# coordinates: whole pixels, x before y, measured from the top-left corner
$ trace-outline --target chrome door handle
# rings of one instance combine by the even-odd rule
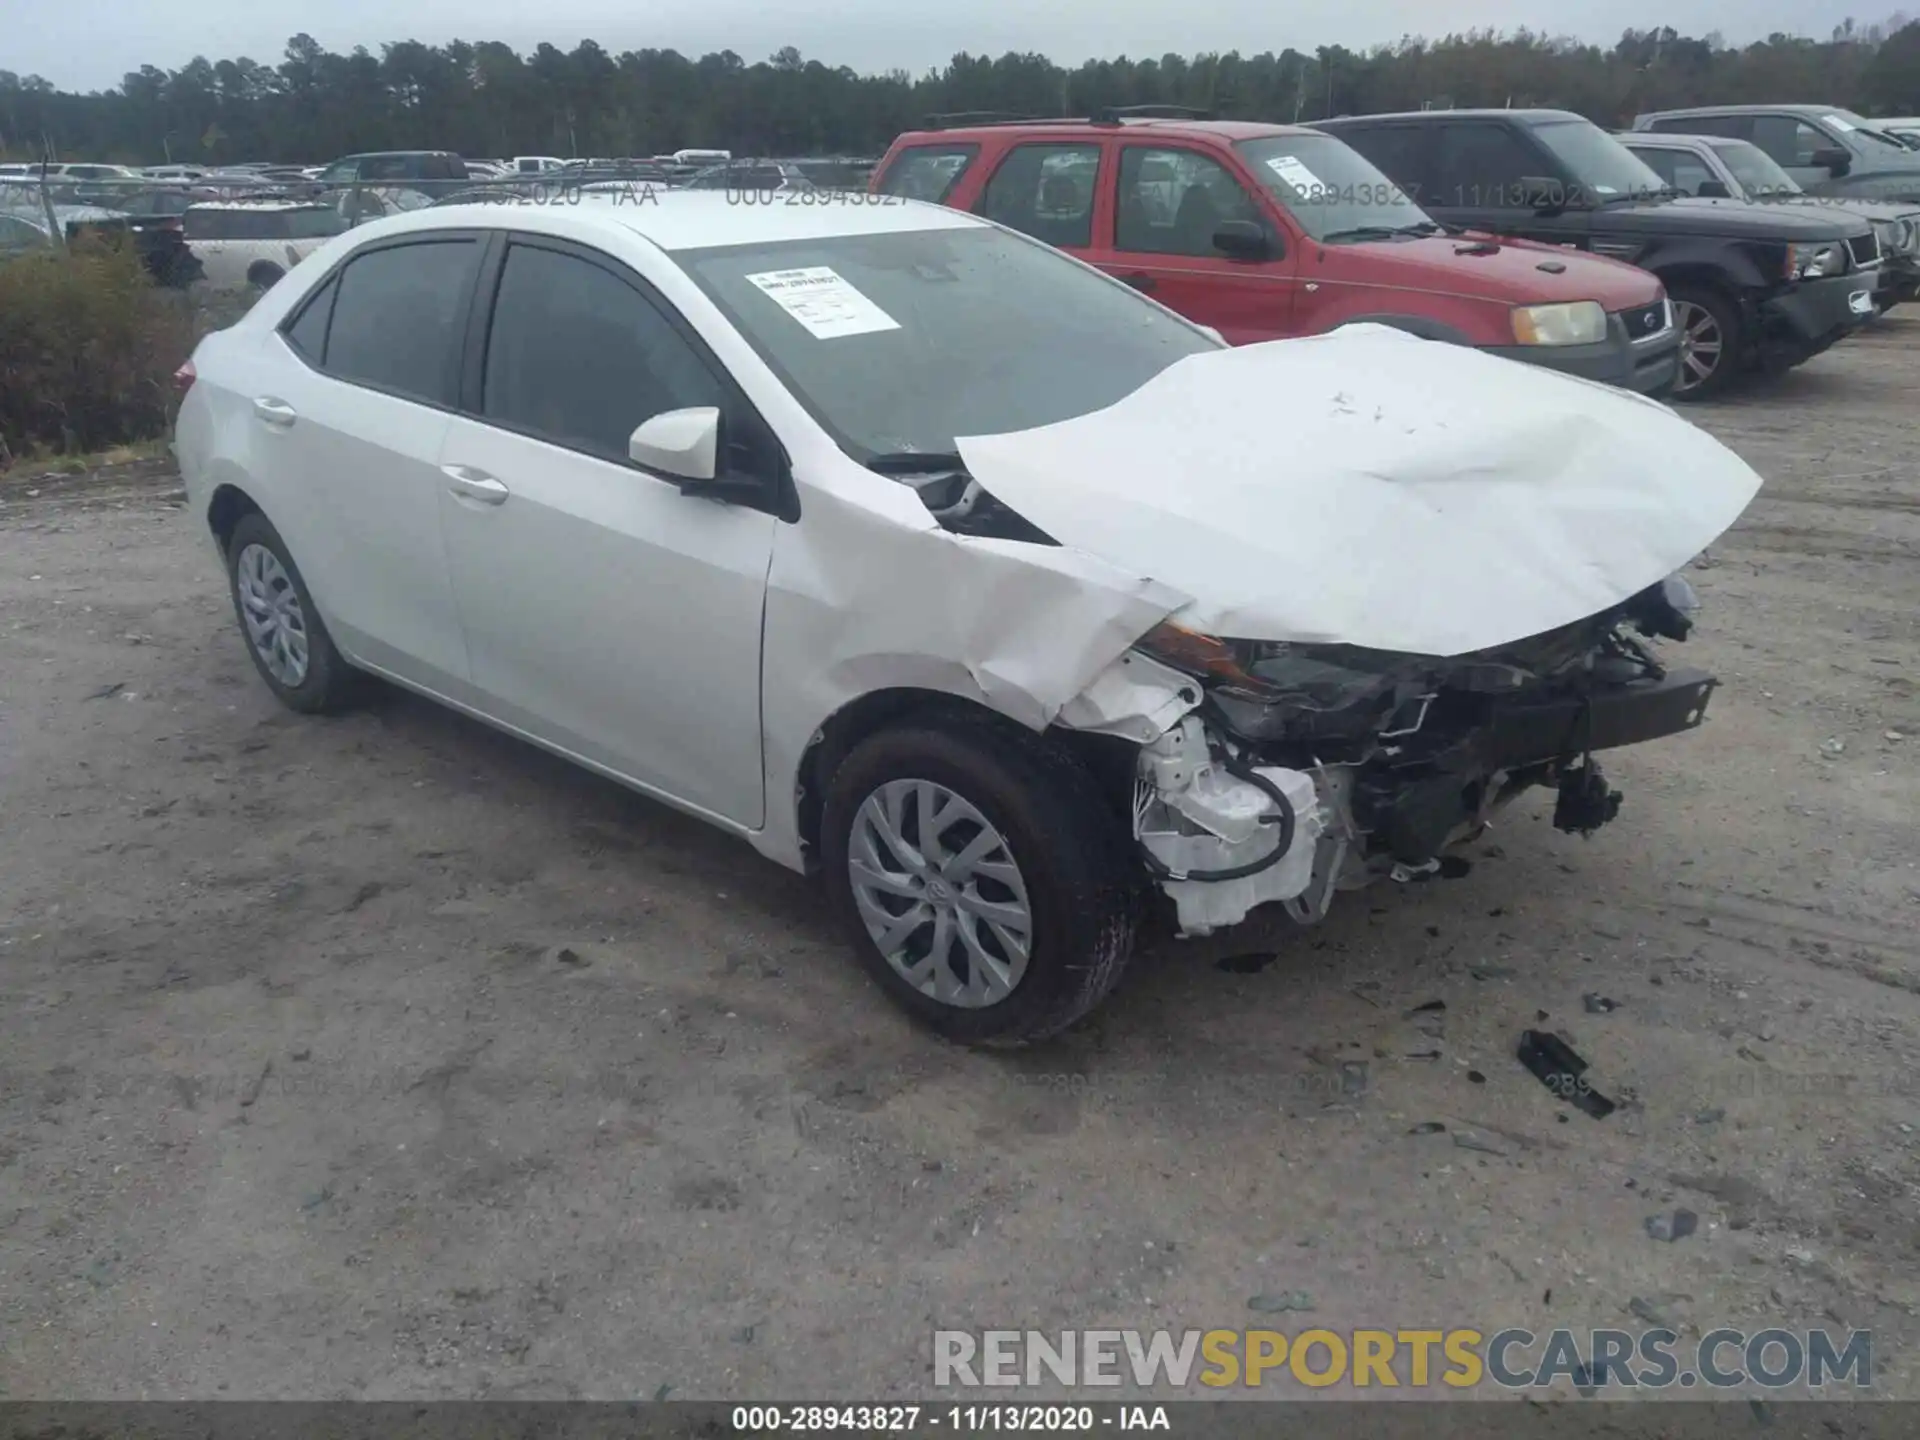
[[[448,465],[441,468],[450,481],[449,491],[457,497],[473,500],[492,505],[499,505],[507,499],[510,492],[505,484],[483,471],[464,465]]]
[[[291,405],[274,397],[264,396],[253,399],[253,409],[256,417],[266,423],[279,428],[290,428],[297,420],[297,413]]]

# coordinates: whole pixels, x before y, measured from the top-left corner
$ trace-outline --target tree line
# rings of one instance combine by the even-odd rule
[[[1289,122],[1427,106],[1552,106],[1577,111],[1605,127],[1623,126],[1639,111],[1702,103],[1795,102],[1831,104],[1871,114],[1920,114],[1920,24],[1899,13],[1882,23],[1857,27],[1850,19],[1823,40],[1781,33],[1742,48],[1662,29],[1627,31],[1609,48],[1528,31],[1407,38],[1363,52],[1342,47],[1089,61],[1070,71],[1037,54],[957,55],[937,71],[866,74],[805,59],[791,46],[751,65],[730,50],[691,59],[672,50],[644,49],[611,54],[590,40],[567,52],[545,43],[525,57],[501,42],[395,43],[334,54],[303,33],[292,37],[279,64],[198,58],[173,71],[146,65],[109,90],[78,94],[0,69],[0,156],[117,160],[130,163],[271,161],[322,162],[355,150],[446,148],[472,158],[530,153],[614,157],[710,146],[756,155],[878,154],[896,134],[936,112],[990,111],[1024,115],[1084,114],[1099,106],[1185,104],[1226,117]]]

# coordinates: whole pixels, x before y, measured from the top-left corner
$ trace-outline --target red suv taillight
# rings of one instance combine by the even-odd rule
[[[173,383],[177,393],[183,397],[197,380],[197,373],[192,360],[188,359],[174,372]]]

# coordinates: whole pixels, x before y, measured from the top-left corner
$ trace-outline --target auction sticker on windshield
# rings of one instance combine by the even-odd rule
[[[1282,181],[1305,197],[1311,197],[1324,191],[1324,184],[1311,169],[1296,157],[1289,155],[1280,155],[1267,158],[1266,164]]]
[[[899,323],[830,267],[815,266],[746,275],[746,279],[764,292],[817,338],[833,338],[898,329]]]

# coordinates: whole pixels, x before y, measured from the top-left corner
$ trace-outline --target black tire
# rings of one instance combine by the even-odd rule
[[[347,707],[359,693],[359,678],[335,648],[299,571],[279,534],[261,513],[255,512],[243,516],[236,524],[226,548],[230,590],[242,638],[258,673],[282,704],[300,713],[327,713]],[[251,546],[263,548],[275,558],[295,596],[306,643],[306,665],[298,683],[291,684],[273,673],[250,631],[245,602],[242,597],[241,560]]]
[[[278,266],[270,262],[256,261],[247,273],[247,280],[249,284],[263,291],[269,289],[284,276],[284,271]]]
[[[1712,287],[1681,285],[1668,292],[1676,310],[1676,323],[1682,326],[1680,365],[1670,399],[1683,402],[1710,399],[1724,392],[1741,371],[1745,348],[1739,309],[1733,298]],[[1689,319],[1696,320],[1701,312],[1719,336],[1719,351],[1709,373],[1698,377],[1689,362],[1689,337],[1685,330]]]
[[[1127,839],[1087,771],[1070,755],[1009,724],[957,715],[909,721],[866,738],[845,757],[826,784],[822,821],[822,859],[832,904],[870,976],[905,1011],[947,1039],[970,1045],[1012,1046],[1045,1039],[1079,1021],[1115,988],[1131,955],[1139,919],[1138,893]],[[973,805],[1002,836],[1025,884],[1032,925],[1025,971],[1005,998],[978,1008],[962,1008],[923,993],[897,972],[866,929],[854,898],[848,862],[855,820],[865,800],[889,780],[931,780]]]

